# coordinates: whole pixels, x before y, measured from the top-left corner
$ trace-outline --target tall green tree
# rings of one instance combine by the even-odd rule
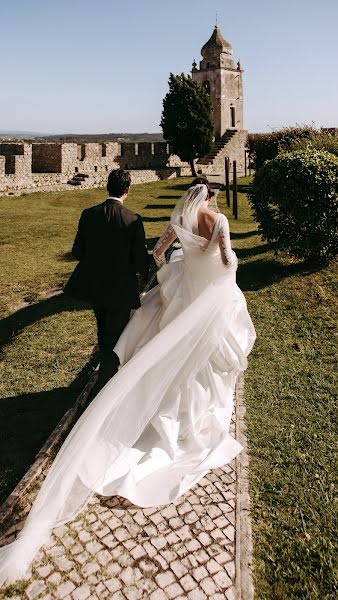
[[[171,144],[173,150],[182,160],[190,163],[193,176],[196,176],[194,160],[204,156],[210,152],[213,146],[214,126],[210,97],[191,77],[184,74],[174,76],[171,72],[169,79],[169,90],[163,101],[163,109],[160,123],[165,140]]]

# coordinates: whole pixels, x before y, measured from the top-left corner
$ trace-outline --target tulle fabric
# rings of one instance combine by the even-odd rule
[[[136,311],[116,347],[123,367],[105,386],[77,422],[58,453],[38,494],[24,526],[16,541],[0,549],[0,584],[9,583],[24,576],[37,551],[48,539],[52,529],[74,519],[84,508],[94,492],[105,495],[121,494],[140,506],[155,506],[172,501],[196,483],[209,469],[229,462],[242,448],[228,433],[232,407],[232,398],[237,374],[247,366],[247,356],[254,342],[255,334],[243,295],[235,283],[236,261],[226,269],[221,261],[218,245],[213,238],[210,243],[191,231],[196,227],[195,213],[203,199],[203,190],[198,190],[199,200],[192,211],[186,211],[185,230],[179,222],[187,199],[174,212],[172,221],[183,249],[158,271],[159,284],[143,297],[141,308]]]
[[[198,235],[198,212],[202,204],[206,201],[208,194],[208,190],[205,184],[199,184],[187,190],[187,191],[177,203],[171,215],[171,224],[173,227],[178,226],[188,232]]]

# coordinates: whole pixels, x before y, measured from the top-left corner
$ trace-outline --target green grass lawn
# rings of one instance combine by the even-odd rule
[[[335,599],[334,572],[333,478],[334,474],[334,387],[333,372],[336,299],[334,268],[330,267],[317,271],[306,270],[297,262],[284,258],[277,261],[266,243],[262,241],[253,222],[245,194],[251,180],[242,178],[239,183],[239,220],[234,222],[230,210],[225,207],[224,193],[220,194],[219,205],[229,218],[234,248],[239,258],[238,282],[246,296],[250,313],[257,331],[257,339],[246,374],[246,394],[254,541],[255,545],[254,574],[257,599]],[[3,500],[24,473],[50,432],[74,399],[88,377],[94,361],[95,324],[90,310],[61,296],[44,300],[43,292],[64,283],[75,264],[69,255],[79,216],[83,208],[102,201],[105,197],[104,190],[91,190],[33,194],[16,198],[0,197],[1,243],[0,274],[2,320],[0,326],[2,345],[0,421],[0,493]],[[134,186],[126,205],[143,216],[150,251],[166,226],[173,206],[188,180],[182,179]],[[13,309],[25,300],[38,302],[12,314]]]

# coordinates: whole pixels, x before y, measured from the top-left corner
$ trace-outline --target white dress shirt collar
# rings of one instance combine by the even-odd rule
[[[123,204],[123,200],[120,198],[109,196],[108,196],[107,200],[113,199],[111,200],[116,200]]]

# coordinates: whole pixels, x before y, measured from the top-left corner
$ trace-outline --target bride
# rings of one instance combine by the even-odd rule
[[[106,496],[121,495],[142,508],[168,504],[187,491],[210,470],[230,462],[241,450],[241,445],[228,434],[233,404],[233,394],[237,375],[247,367],[247,358],[255,339],[255,331],[248,313],[244,296],[236,284],[237,258],[231,248],[228,222],[225,216],[210,209],[210,195],[207,185],[199,184],[189,189],[174,209],[170,225],[154,248],[154,257],[160,268],[157,274],[158,285],[143,296],[141,306],[133,315],[115,348],[122,366],[117,374],[106,384],[79,419],[60,449],[38,494],[23,528],[14,542],[0,549],[0,584],[9,583],[24,576],[37,551],[48,539],[53,529],[75,518],[84,508],[94,492]],[[165,262],[164,253],[178,236],[182,249],[173,252],[169,264]]]

